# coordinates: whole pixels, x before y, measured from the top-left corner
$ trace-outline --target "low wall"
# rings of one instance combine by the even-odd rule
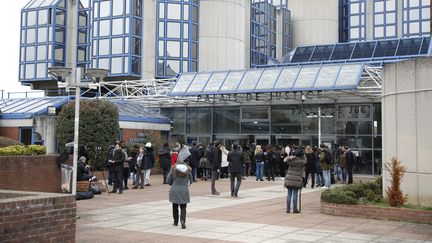
[[[33,191],[46,192],[61,192],[60,188],[61,180],[61,172],[56,163],[57,155],[44,155],[42,156],[4,156],[0,157],[0,189],[5,190]]]
[[[427,211],[404,208],[386,208],[367,205],[351,205],[337,204],[327,203],[321,202],[321,213],[326,214],[337,216],[353,217],[375,219],[380,219],[400,221],[405,221],[421,223],[428,224],[432,224],[432,211]]]
[[[0,242],[75,242],[76,224],[76,202],[74,197],[70,195],[60,194],[14,191],[0,190]]]

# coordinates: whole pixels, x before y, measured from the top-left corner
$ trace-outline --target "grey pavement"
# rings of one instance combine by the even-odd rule
[[[93,200],[78,201],[77,242],[140,242],[144,240],[148,242],[384,242],[432,242],[432,225],[427,225],[402,222],[374,220],[331,216],[320,213],[319,201],[321,188],[305,188],[302,192],[302,214],[289,214],[285,213],[286,201],[286,191],[283,187],[283,180],[257,182],[250,177],[242,183],[238,198],[230,197],[229,182],[226,178],[217,181],[217,188],[221,191],[221,195],[217,196],[210,195],[210,181],[200,181],[191,185],[191,202],[187,207],[187,229],[172,226],[171,205],[168,200],[169,185],[162,185],[162,179],[160,175],[152,175],[152,186],[143,189],[128,190],[121,194],[109,194],[97,195]]]

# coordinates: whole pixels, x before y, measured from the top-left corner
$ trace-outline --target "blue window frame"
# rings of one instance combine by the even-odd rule
[[[431,10],[431,2],[428,0],[403,0],[403,36],[405,37],[426,36],[430,36],[431,32],[431,16],[430,18]]]
[[[91,66],[111,70],[107,78],[124,77],[130,77],[141,78],[142,41],[143,5],[143,0],[93,0],[92,35],[92,55]]]
[[[267,64],[270,59],[276,59],[276,7],[272,5],[273,1],[251,0],[251,55],[250,59],[251,67],[255,67]]]
[[[373,37],[375,39],[382,39],[397,38],[397,0],[374,0],[373,3],[373,9],[374,13],[373,26],[374,26]]]
[[[66,24],[67,12],[65,0],[31,0],[21,11],[20,57],[19,74],[19,81],[23,83],[29,83],[36,81],[50,80],[52,78],[48,75],[47,68],[53,66],[65,66],[65,60]]]
[[[286,8],[281,8],[282,16],[282,56],[284,56],[288,54],[292,49],[292,33],[291,16],[291,12]]]
[[[348,40],[351,41],[359,41],[366,40],[366,0],[349,0],[349,4],[348,5],[349,9],[348,22],[349,29],[348,34]]]
[[[20,127],[19,130],[19,136],[20,142],[24,144],[25,145],[30,145],[34,144],[34,131],[33,127]]]
[[[198,61],[199,49],[198,45],[199,27],[199,1],[195,0],[191,1],[187,0],[157,0],[156,42],[156,78],[170,78],[175,76],[179,73],[186,72],[196,72],[198,69]]]
[[[90,67],[90,59],[89,55],[91,46],[90,41],[91,23],[90,19],[91,11],[90,0],[81,0],[79,4],[78,15],[78,25],[77,48],[77,66],[85,68]]]

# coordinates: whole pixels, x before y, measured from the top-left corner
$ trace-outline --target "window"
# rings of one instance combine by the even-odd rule
[[[374,39],[380,39],[393,38],[397,37],[396,21],[397,19],[397,11],[396,0],[377,0],[373,2],[374,16],[374,29],[373,33]]]
[[[426,36],[430,36],[431,25],[431,21],[430,14],[431,8],[430,1],[414,0],[403,0],[403,37]]]

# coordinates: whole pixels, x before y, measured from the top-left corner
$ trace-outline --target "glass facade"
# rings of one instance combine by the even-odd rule
[[[431,0],[403,0],[403,36],[405,37],[426,36],[430,36],[431,32]]]
[[[92,39],[92,67],[104,68],[110,70],[110,76],[130,76],[141,77],[142,40],[143,6],[142,0],[93,0]]]
[[[51,66],[65,66],[66,16],[66,5],[65,0],[58,1],[51,3],[54,1],[48,1],[32,0],[21,10],[21,24],[20,51],[19,80],[22,82],[35,81],[51,79],[48,75],[47,69]]]
[[[381,128],[381,104],[362,103],[364,104],[335,104],[310,105],[296,104],[292,105],[254,106],[205,107],[195,108],[161,108],[161,113],[171,119],[174,123],[172,129],[172,135],[185,137],[190,139],[200,137],[213,138],[229,138],[234,141],[245,143],[253,143],[266,137],[271,145],[286,145],[287,141],[304,146],[309,145],[318,145],[318,118],[313,116],[318,115],[318,109],[321,108],[321,115],[326,117],[321,119],[321,127],[322,141],[335,145],[349,145],[356,155],[357,161],[354,169],[355,173],[378,174],[381,167],[381,151],[382,147]]]
[[[85,68],[90,67],[90,57],[89,59],[90,54],[91,44],[90,39],[91,27],[91,23],[90,19],[91,11],[90,0],[81,0],[79,4],[78,15],[78,37],[77,46],[77,66]]]
[[[287,55],[292,49],[292,35],[291,16],[291,12],[286,8],[282,8],[280,9],[282,16],[282,55],[283,57]]]
[[[381,39],[396,38],[398,34],[397,31],[397,18],[398,20],[397,11],[397,0],[374,0],[373,3],[373,12],[374,16],[373,23],[373,39]]]
[[[182,72],[194,72],[198,70],[198,58],[199,4],[199,0],[157,0],[156,52],[156,78],[168,78],[173,77]]]
[[[366,5],[366,0],[350,0],[349,5],[349,33],[348,31],[349,36],[348,37],[349,41],[359,41],[366,40],[366,9],[365,11]]]
[[[255,67],[261,65],[266,65],[271,58],[276,59],[276,7],[267,1],[257,0],[252,0],[251,7],[251,60],[250,58],[251,67]]]

